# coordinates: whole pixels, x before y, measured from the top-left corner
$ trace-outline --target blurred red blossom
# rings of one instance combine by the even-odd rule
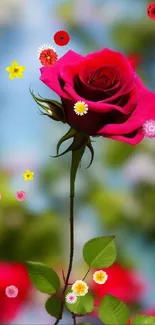
[[[138,314],[149,316],[155,316],[155,308],[150,308],[152,309],[148,309],[144,310]],[[136,315],[132,317],[131,318],[128,323],[127,325],[131,325],[132,320],[133,320]]]
[[[140,54],[138,53],[131,53],[127,55],[127,57],[130,63],[134,70],[136,70],[138,66],[138,65],[142,63],[142,59]]]
[[[139,300],[143,292],[144,288],[143,282],[139,280],[139,274],[117,263],[115,263],[110,267],[106,269],[102,269],[107,272],[108,278],[108,279],[105,284],[101,285],[96,283],[92,281],[90,285],[90,286],[95,297],[96,298],[95,305],[99,305],[99,304],[101,300],[106,294],[110,294],[128,304],[136,302]],[[94,274],[94,269],[93,272]]]
[[[22,306],[27,299],[31,288],[31,284],[28,275],[25,265],[18,263],[10,262],[12,263],[6,262],[0,262],[0,307],[1,305],[0,312],[0,323],[6,323],[13,320],[16,316],[20,310]],[[12,299],[8,298],[5,292],[7,286],[11,286],[9,285],[15,285],[18,289],[18,294],[16,298]]]
[[[155,2],[152,2],[148,4],[147,9],[147,13],[148,17],[152,19],[153,20],[155,20]]]

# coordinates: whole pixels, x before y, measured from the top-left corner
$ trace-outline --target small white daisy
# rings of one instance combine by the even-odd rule
[[[74,110],[76,114],[81,116],[87,113],[88,111],[88,104],[87,104],[83,101],[79,101],[75,103],[74,106]]]
[[[9,285],[11,286],[7,286],[5,290],[5,293],[8,298],[16,298],[18,294],[19,291],[17,287],[13,285]]]
[[[43,45],[39,47],[37,53],[37,57],[39,58],[42,51],[50,49],[54,51],[56,54],[56,49],[50,44],[43,44]]]
[[[155,137],[155,120],[151,119],[152,120],[148,120],[143,124],[142,129],[145,136],[151,138]]]
[[[66,302],[70,304],[73,304],[77,302],[77,296],[73,293],[68,293],[66,296]]]
[[[93,275],[93,280],[98,284],[103,284],[107,281],[108,277],[108,276],[106,272],[102,270],[98,271],[96,271]]]
[[[77,280],[72,286],[72,290],[75,295],[78,296],[84,296],[88,293],[88,289],[89,289],[87,285],[84,281],[80,280]]]

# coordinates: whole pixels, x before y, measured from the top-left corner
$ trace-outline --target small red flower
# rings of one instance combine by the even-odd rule
[[[54,36],[54,40],[56,44],[60,46],[64,46],[68,44],[70,40],[70,36],[69,35],[66,31],[62,30],[57,32],[56,32]]]
[[[147,7],[147,11],[148,17],[152,19],[153,20],[155,20],[155,2],[150,2],[152,3],[149,3]]]
[[[40,54],[39,59],[43,66],[51,66],[56,63],[58,56],[56,52],[51,49],[47,49],[43,50]]]

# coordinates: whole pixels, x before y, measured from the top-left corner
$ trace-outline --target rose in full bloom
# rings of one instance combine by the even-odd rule
[[[25,265],[24,265],[17,263],[0,262],[0,316],[0,323],[6,323],[12,321],[16,316],[20,310],[25,301],[27,300],[29,292],[30,292],[31,286],[27,271]],[[13,299],[9,298],[6,294],[6,289],[10,286],[14,285],[18,290],[18,295]]]
[[[61,98],[64,108],[67,123],[73,128],[86,133],[92,136],[101,136],[125,142],[134,145],[138,144],[144,137],[142,126],[146,120],[155,119],[155,94],[147,89],[136,74],[129,61],[123,54],[109,49],[103,49],[101,51],[83,56],[72,51],[69,51],[62,57],[51,67],[42,67],[40,79],[51,89],[57,93]],[[79,115],[74,111],[74,104],[80,101],[85,102],[88,106],[87,114]]]
[[[133,273],[132,271],[121,265],[117,263],[115,263],[111,267],[102,270],[107,272],[108,280],[102,285],[98,284],[93,281],[90,285],[90,287],[95,297],[95,304],[98,305],[102,299],[106,294],[110,294],[119,299],[129,304],[130,303],[137,302],[141,296],[143,289],[142,283],[138,280],[138,274]]]

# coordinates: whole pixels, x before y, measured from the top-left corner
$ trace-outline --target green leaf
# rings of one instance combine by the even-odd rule
[[[60,298],[56,296],[53,296],[49,298],[46,302],[45,307],[47,312],[52,316],[56,318],[58,318],[60,314],[61,308],[61,302]]]
[[[127,306],[121,301],[110,295],[106,295],[101,302],[101,303],[98,310],[100,320],[106,325],[126,325],[128,321],[130,316]]]
[[[155,325],[155,317],[151,316],[141,316],[143,315],[135,317],[133,321],[132,320],[132,325]]]
[[[66,305],[68,309],[69,310],[75,314],[80,315],[85,315],[93,311],[94,307],[94,302],[93,297],[91,293],[88,293],[84,296],[78,296],[77,298],[77,302],[73,304],[70,304],[66,302]],[[70,290],[69,292],[71,292]]]
[[[41,292],[50,294],[54,293],[60,289],[60,281],[55,271],[48,266],[40,263],[34,262],[28,262],[25,264],[27,264],[29,276],[31,281],[35,287],[35,288]]]
[[[116,258],[116,248],[114,240],[114,236],[106,236],[108,237],[103,237],[95,238],[90,240],[84,245],[83,250],[83,256],[85,261],[89,267],[96,268],[101,268],[108,267],[113,264]]]

